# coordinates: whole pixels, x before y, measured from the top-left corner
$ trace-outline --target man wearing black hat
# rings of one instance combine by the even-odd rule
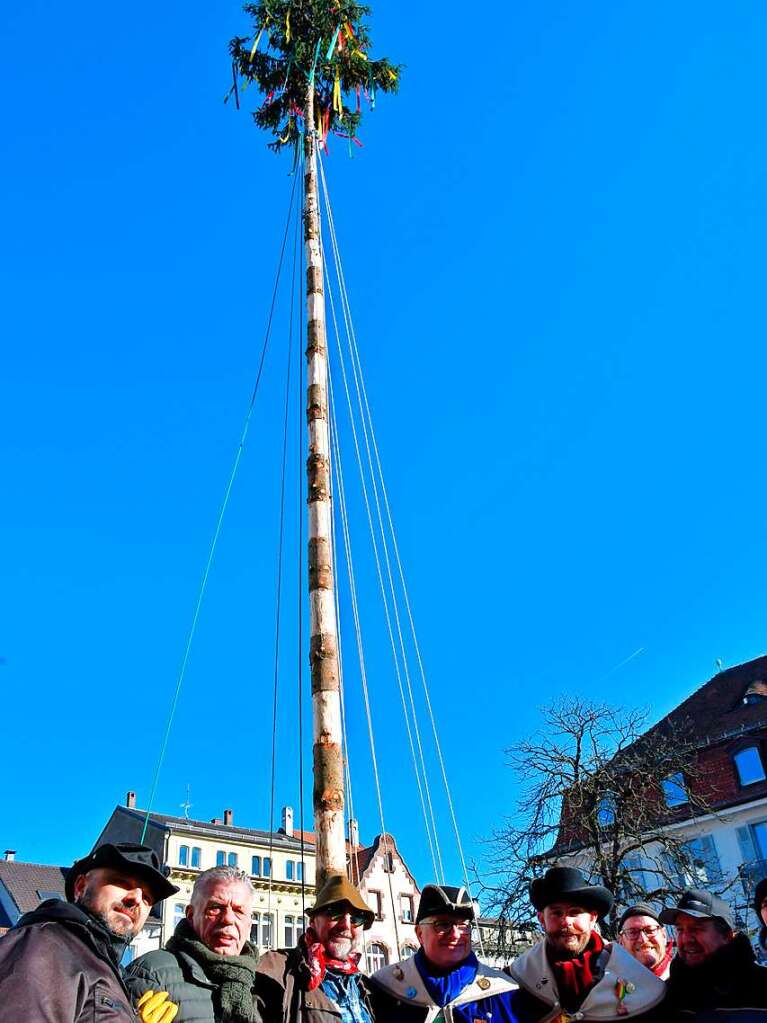
[[[544,939],[519,957],[512,965],[511,973],[526,993],[535,1020],[569,1019],[609,1021],[627,1017],[636,1018],[652,1012],[664,998],[665,985],[617,943],[604,941],[597,927],[598,921],[610,911],[613,901],[612,892],[600,885],[590,885],[578,868],[554,867],[530,884],[530,897],[544,932]]]
[[[618,927],[620,944],[631,955],[662,980],[668,980],[670,963],[674,953],[674,944],[661,923],[658,912],[647,903],[638,903],[627,908],[621,916]]]
[[[744,1009],[762,1018],[767,1017],[767,969],[756,964],[754,951],[746,935],[735,931],[735,925],[730,907],[720,898],[704,890],[687,889],[675,906],[664,909],[660,915],[661,922],[673,925],[676,933],[677,953],[672,962],[667,987],[667,1008],[670,1020],[676,1014],[680,1020],[707,1019],[715,1012],[719,1018],[745,1019]]]
[[[54,899],[43,902],[37,909],[24,915],[0,942],[0,1003],[3,1019],[44,1023],[88,1023],[92,1021],[135,1021],[135,1017],[119,967],[124,950],[142,928],[153,904],[178,891],[164,876],[156,852],[140,844],[103,844],[70,868],[65,883],[66,902]],[[163,1017],[163,1023],[169,1023],[172,1011]]]
[[[429,1023],[440,1015],[454,1023],[475,1023],[492,1019],[493,1023],[526,1023],[528,1018],[522,1006],[522,994],[507,974],[480,963],[472,951],[471,930],[475,915],[472,901],[466,888],[432,884],[423,888],[416,918],[416,932],[421,948],[412,958],[382,968],[371,977],[377,1023]]]
[[[313,908],[306,910],[311,924],[294,949],[271,951],[262,956],[256,972],[256,991],[261,1008],[263,1023],[297,1023],[308,1020],[312,1023],[375,1023],[367,979],[359,970],[363,931],[370,928],[375,917],[358,890],[345,875],[330,875],[317,894]]]

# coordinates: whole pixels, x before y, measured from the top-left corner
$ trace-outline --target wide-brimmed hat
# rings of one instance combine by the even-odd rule
[[[455,915],[466,919],[473,920],[475,916],[475,909],[469,893],[465,887],[460,887],[431,884],[427,884],[422,891],[416,918],[416,923],[420,923],[423,919],[438,914],[444,914]]]
[[[74,886],[78,877],[94,869],[104,867],[123,871],[131,877],[145,881],[149,886],[152,893],[154,904],[178,892],[179,888],[170,883],[167,877],[167,868],[163,868],[155,851],[143,845],[131,843],[103,843],[85,857],[77,860],[69,870],[65,880],[65,893],[68,901],[74,901]]]
[[[675,906],[662,909],[659,919],[661,923],[674,925],[679,913],[702,919],[719,919],[731,929],[735,930],[735,924],[730,906],[723,900],[712,893],[703,890],[693,889],[686,889]]]
[[[645,916],[655,920],[657,923],[661,923],[659,911],[655,909],[650,905],[646,903],[637,903],[625,909],[620,918],[618,928],[619,932],[622,929],[626,921],[632,917]]]
[[[551,867],[543,877],[532,881],[530,887],[530,899],[535,909],[541,911],[548,905],[560,901],[576,903],[596,912],[600,919],[608,913],[613,903],[613,894],[606,888],[600,885],[589,885],[581,871],[573,867]]]
[[[305,911],[310,918],[318,913],[329,909],[342,903],[346,903],[364,915],[363,929],[370,929],[375,918],[375,914],[364,901],[359,891],[348,879],[345,875],[338,874],[329,876],[318,892],[313,906]]]

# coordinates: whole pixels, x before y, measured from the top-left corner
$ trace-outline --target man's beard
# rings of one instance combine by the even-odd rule
[[[327,950],[331,957],[343,961],[348,959],[353,947],[353,939],[341,936],[337,937],[332,937],[327,944]]]
[[[561,931],[547,932],[547,940],[552,949],[558,953],[570,958],[574,958],[580,955],[585,949],[589,943],[591,936],[590,932],[575,934],[571,932],[562,933]]]
[[[100,922],[111,937],[129,944],[139,932],[138,924],[121,917],[117,917],[112,913],[104,913],[94,908],[90,903],[86,891],[77,903],[93,917]]]

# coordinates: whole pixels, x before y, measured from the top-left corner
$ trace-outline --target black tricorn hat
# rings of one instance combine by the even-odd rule
[[[474,906],[470,895],[466,888],[433,884],[427,884],[422,891],[416,918],[416,924],[430,916],[438,914],[449,914],[473,920],[475,916]]]
[[[552,867],[540,878],[533,880],[530,885],[530,899],[535,909],[541,911],[548,905],[560,901],[576,903],[596,912],[599,918],[606,916],[613,904],[613,894],[606,888],[600,885],[589,885],[581,871],[573,867]]]
[[[76,861],[68,871],[65,881],[65,893],[68,901],[74,901],[74,886],[78,877],[96,868],[105,867],[123,871],[130,876],[146,881],[151,890],[154,904],[178,892],[179,888],[170,883],[155,851],[143,845],[132,843],[104,843],[96,848],[87,856]]]

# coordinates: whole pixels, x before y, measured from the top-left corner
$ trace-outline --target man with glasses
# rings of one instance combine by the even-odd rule
[[[256,972],[256,991],[264,1023],[305,1023],[340,1023],[360,1023],[375,1023],[367,980],[359,971],[358,965],[362,952],[362,933],[372,925],[375,915],[363,900],[358,890],[342,875],[331,875],[317,894],[314,906],[307,911],[311,924],[294,949],[270,951],[261,957]]]
[[[422,1023],[441,1018],[456,1023],[526,1023],[527,1018],[519,1009],[519,989],[506,974],[481,964],[472,951],[471,930],[475,915],[473,903],[465,888],[431,884],[423,889],[416,918],[416,934],[421,948],[412,958],[384,967],[371,977],[377,1023]]]
[[[647,903],[639,903],[626,909],[619,920],[619,940],[624,949],[663,981],[668,979],[670,965],[674,950],[673,945],[659,919],[658,913]]]

